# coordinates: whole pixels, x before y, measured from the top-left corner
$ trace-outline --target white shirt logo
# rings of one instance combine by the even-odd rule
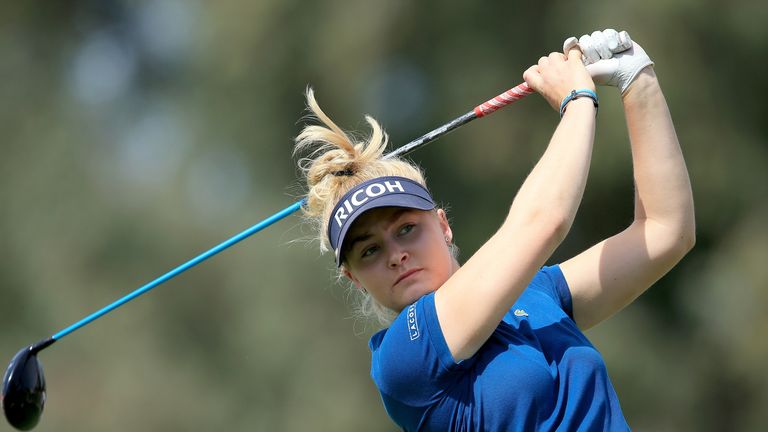
[[[514,315],[520,317],[527,317],[529,316],[527,312],[525,310],[521,309],[517,309],[514,311]]]
[[[415,307],[415,303],[408,307],[407,314],[407,323],[410,339],[412,341],[419,338],[420,334],[418,324]]]

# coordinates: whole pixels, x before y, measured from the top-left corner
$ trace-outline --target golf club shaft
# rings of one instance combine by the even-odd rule
[[[385,155],[384,158],[388,158],[402,156],[422,147],[428,143],[477,118],[485,116],[534,92],[526,83],[522,83],[511,89],[506,91],[476,107],[471,111],[439,127]]]
[[[303,199],[286,208],[181,265],[125,296],[88,316],[54,334],[50,339],[39,342],[35,351],[41,350],[67,335],[112,311],[205,260],[260,231],[300,209],[304,203]],[[523,83],[476,107],[471,111],[445,124],[422,136],[387,154],[384,158],[391,158],[407,154],[475,119],[489,114],[534,92],[524,83]]]

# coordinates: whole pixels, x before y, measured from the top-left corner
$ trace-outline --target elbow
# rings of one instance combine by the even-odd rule
[[[575,215],[555,209],[547,209],[538,213],[536,217],[539,223],[539,228],[544,236],[548,239],[553,246],[556,247],[565,240],[572,226]]]
[[[520,214],[511,213],[507,219],[505,225],[514,230],[520,230],[527,233],[531,236],[537,238],[549,248],[554,249],[564,240],[570,230],[573,220],[573,216],[556,211],[543,209],[540,211],[532,211],[522,215]]]
[[[692,223],[690,224],[686,224],[678,229],[673,231],[670,236],[670,241],[668,244],[668,249],[671,257],[674,257],[675,261],[676,262],[680,260],[685,256],[694,248],[696,241],[695,225]]]
[[[681,217],[678,223],[677,238],[678,248],[681,254],[681,258],[684,256],[694,248],[696,241],[696,228],[695,213],[692,198],[681,213]]]
[[[692,222],[690,228],[686,230],[680,238],[680,242],[683,249],[683,256],[689,252],[694,248],[696,241],[695,223],[694,225]]]
[[[681,233],[677,236],[675,240],[669,248],[671,257],[673,257],[675,262],[679,261],[684,257],[692,250],[695,245],[695,234],[692,229],[690,232]]]
[[[696,241],[696,229],[695,218],[692,208],[688,215],[683,223],[679,232],[678,240],[683,257],[694,248]]]
[[[696,227],[694,214],[691,208],[690,210],[681,213],[678,217],[670,218],[647,218],[642,221],[649,239],[658,247],[662,254],[677,262],[690,252],[694,248],[696,241]]]
[[[654,220],[646,219],[642,220],[636,220],[629,229],[636,232],[640,240],[644,245],[650,259],[657,262],[668,269],[676,264],[692,250],[695,245],[696,240],[695,227],[694,223],[684,223],[664,224]]]
[[[553,216],[550,222],[551,226],[551,236],[553,241],[558,245],[564,241],[570,230],[573,222],[573,217],[569,217],[568,215],[562,215],[560,216]]]

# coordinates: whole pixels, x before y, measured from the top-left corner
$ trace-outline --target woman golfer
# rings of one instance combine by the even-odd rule
[[[525,81],[560,113],[562,117],[543,155],[520,187],[501,226],[461,267],[452,252],[453,234],[444,210],[436,207],[419,168],[404,160],[382,159],[387,137],[371,117],[372,136],[366,142],[356,143],[321,111],[310,90],[307,95],[309,107],[324,125],[307,126],[297,138],[297,150],[314,148],[313,158],[301,161],[309,187],[306,211],[319,227],[320,236],[332,249],[341,272],[370,299],[368,310],[384,318],[391,312],[390,324],[371,338],[372,363],[371,374],[391,418],[404,430],[458,431],[611,430],[629,429],[600,354],[582,333],[627,305],[671,269],[694,245],[694,213],[689,178],[664,97],[647,54],[637,45],[622,54],[610,54],[620,35],[610,30],[566,41],[565,52],[543,57],[523,74]],[[543,266],[568,232],[581,200],[590,164],[597,106],[594,82],[620,88],[632,149],[635,189],[635,218],[626,229],[558,265]],[[581,56],[594,64],[585,68]]]

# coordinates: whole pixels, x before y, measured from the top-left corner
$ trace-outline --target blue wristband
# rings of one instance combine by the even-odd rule
[[[580,89],[578,90],[572,90],[570,94],[564,98],[560,106],[560,117],[562,118],[565,112],[567,104],[573,100],[582,97],[588,97],[592,99],[596,109],[599,105],[598,98],[595,92],[589,89]]]

